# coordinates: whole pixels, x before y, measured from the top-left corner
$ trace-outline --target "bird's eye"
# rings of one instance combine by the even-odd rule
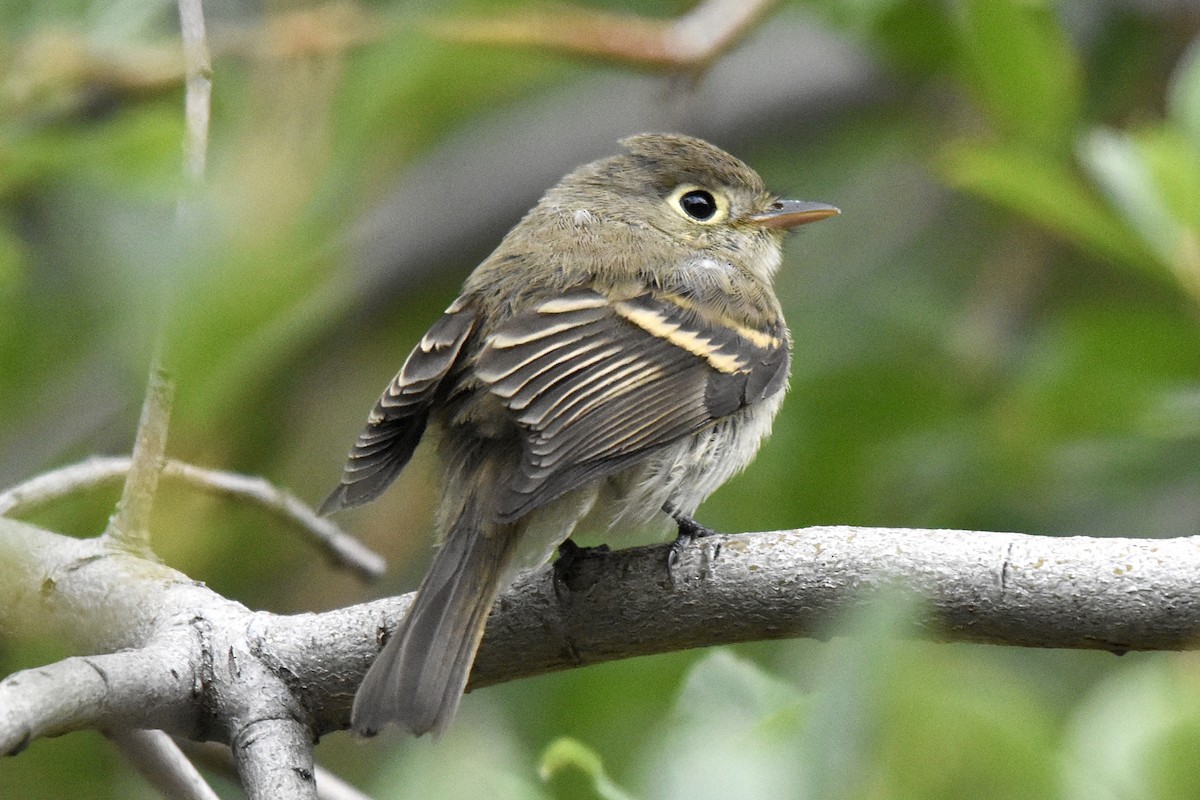
[[[694,189],[681,195],[678,201],[679,206],[686,215],[698,221],[709,221],[716,213],[718,208],[716,199],[709,191],[701,189]]]
[[[730,208],[730,198],[720,190],[712,190],[695,183],[681,183],[666,197],[666,201],[673,211],[695,224],[710,225],[718,224],[729,218]]]

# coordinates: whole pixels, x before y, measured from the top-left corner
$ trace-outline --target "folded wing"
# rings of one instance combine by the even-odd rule
[[[350,452],[339,484],[318,510],[322,514],[362,504],[375,498],[392,482],[411,457],[425,430],[438,387],[452,369],[476,323],[476,315],[457,300],[424,336],[378,401]]]
[[[484,342],[476,367],[476,376],[506,405],[525,434],[520,471],[500,500],[499,520],[510,521],[593,479],[613,473],[655,449],[690,435],[784,388],[790,354],[782,321],[761,330],[730,322],[710,322],[696,313],[681,299],[646,294],[616,301],[590,289],[577,289],[509,320]]]

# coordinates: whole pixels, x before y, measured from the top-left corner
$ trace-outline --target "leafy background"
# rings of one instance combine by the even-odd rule
[[[701,509],[706,523],[730,532],[829,523],[1012,530],[1042,535],[1193,536],[1200,521],[1200,15],[1188,2],[1038,2],[1034,0],[834,0],[784,3],[700,81],[541,51],[456,42],[430,32],[427,20],[515,13],[513,3],[389,1],[313,6],[208,3],[216,54],[209,176],[184,237],[174,222],[183,126],[171,3],[0,1],[0,485],[94,454],[127,452],[140,403],[160,293],[171,296],[168,361],[178,385],[169,452],[189,462],[264,475],[314,501],[324,496],[372,400],[468,272],[547,185],[580,161],[613,151],[619,135],[664,127],[704,134],[745,158],[785,194],[838,204],[844,213],[791,239],[779,285],[797,346],[790,396],[772,438],[753,466]],[[467,698],[455,727],[440,743],[326,737],[319,760],[378,797],[1200,798],[1200,664],[1192,654],[1098,654],[900,642],[888,635],[905,603],[834,624],[830,641],[776,643],[631,660],[481,691]],[[252,606],[281,611],[325,609],[412,587],[425,566],[436,481],[422,453],[385,499],[342,520],[393,565],[383,586],[365,587],[325,564],[264,512],[168,486],[156,507],[156,546],[165,561]],[[70,734],[0,762],[2,793],[14,797],[151,797],[98,734]],[[82,495],[32,515],[42,525],[86,536],[101,529],[117,490]],[[0,674],[64,655],[57,641],[0,641]],[[636,10],[665,17],[685,12],[687,3],[658,0]]]

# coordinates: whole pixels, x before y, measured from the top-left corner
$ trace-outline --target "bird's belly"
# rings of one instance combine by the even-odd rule
[[[599,486],[592,484],[570,492],[522,519],[522,545],[510,568],[509,581],[517,571],[543,564],[558,545],[578,528],[580,532],[599,533],[605,529],[619,533],[627,527],[643,527],[655,520],[665,528],[671,518],[661,512],[665,504],[688,517],[713,492],[751,461],[768,432],[785,394],[781,391],[757,404],[737,412],[706,429],[659,449],[637,464],[608,477]]]
[[[784,392],[780,392],[753,406],[745,408],[701,431],[660,449],[638,464],[610,477],[602,491],[594,511],[606,517],[610,528],[647,522],[668,504],[678,512],[690,516],[705,499],[752,460],[761,443],[770,431],[773,420],[783,400]]]

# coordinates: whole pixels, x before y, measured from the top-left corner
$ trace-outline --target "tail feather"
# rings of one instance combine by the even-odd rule
[[[440,736],[455,715],[493,603],[509,574],[514,538],[506,527],[486,529],[469,502],[446,536],[404,620],[373,663],[357,693],[352,712],[352,729],[363,735],[372,736],[389,723],[395,723],[418,735],[430,732]]]

